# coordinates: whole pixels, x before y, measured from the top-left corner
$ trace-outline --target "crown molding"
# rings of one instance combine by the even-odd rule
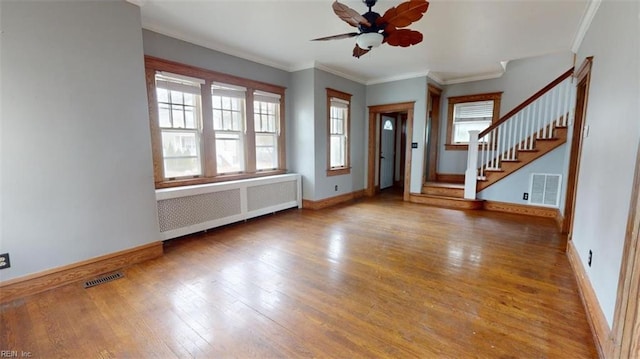
[[[417,72],[401,74],[401,75],[394,76],[383,78],[378,78],[367,81],[365,85],[371,85],[389,82],[409,79],[421,77],[427,77],[430,71],[426,70]]]
[[[327,66],[317,62],[314,62],[314,68],[327,72],[346,79],[365,85],[367,84],[366,80],[362,78],[345,73],[331,68]]]
[[[571,50],[573,53],[577,53],[582,42],[600,5],[602,0],[589,0],[589,3],[582,17],[577,31],[574,37],[573,44],[572,42]]]
[[[430,78],[436,82],[441,85],[443,85],[445,84],[445,80],[440,77],[435,73],[431,72],[429,72],[427,76],[429,78]]]
[[[148,0],[125,0],[125,1],[135,5],[139,7],[143,7],[145,3]]]

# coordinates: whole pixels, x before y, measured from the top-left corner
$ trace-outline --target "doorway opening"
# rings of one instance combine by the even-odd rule
[[[427,103],[427,119],[425,139],[425,156],[424,171],[422,179],[422,183],[429,182],[433,182],[437,181],[437,166],[440,125],[440,106],[442,89],[431,84],[428,84]]]
[[[383,117],[388,118],[395,118],[395,135],[397,138],[397,131],[404,129],[404,136],[401,137],[399,146],[395,145],[396,155],[391,157],[397,162],[402,162],[402,164],[397,163],[393,165],[393,169],[400,171],[399,180],[402,183],[397,185],[402,188],[403,198],[404,202],[409,200],[409,196],[411,172],[411,144],[413,124],[413,115],[415,102],[405,102],[405,103],[371,106],[369,108],[368,145],[368,155],[367,186],[364,193],[368,196],[373,196],[380,191],[381,145],[381,137],[384,126]],[[401,138],[405,137],[404,144]]]
[[[576,197],[578,181],[578,177],[582,147],[582,132],[584,125],[584,119],[586,114],[591,68],[593,57],[587,57],[585,61],[576,75],[577,81],[575,111],[573,129],[571,139],[570,156],[569,163],[567,188],[563,223],[562,221],[561,232],[568,235],[568,240],[571,240],[571,235],[573,223]]]
[[[405,158],[405,153],[403,150],[406,146],[406,124],[407,112],[395,112],[383,114],[379,117],[379,123],[377,127],[379,142],[379,160],[377,168],[378,176],[378,186],[380,191],[392,188],[396,190],[402,190],[404,186]]]

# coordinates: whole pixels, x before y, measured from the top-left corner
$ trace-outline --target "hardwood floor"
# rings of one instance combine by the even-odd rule
[[[379,197],[317,211],[295,209],[167,242],[163,257],[123,269],[126,277],[85,290],[80,282],[5,304],[0,311],[0,349],[30,352],[33,358],[171,358],[284,357],[370,358],[381,357],[410,358],[587,358],[598,357],[575,282],[564,252],[565,244],[552,219],[534,218],[491,212],[449,210],[402,202],[400,197],[385,192]]]

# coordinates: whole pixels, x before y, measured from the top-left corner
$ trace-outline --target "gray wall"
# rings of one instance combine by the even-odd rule
[[[2,206],[0,252],[10,252],[12,267],[0,272],[2,281],[157,241],[159,236],[154,188],[142,50],[142,40],[139,7],[123,2],[4,2],[2,6],[1,97],[1,149],[0,154]]]
[[[504,115],[573,66],[573,54],[568,51],[560,53],[512,61],[508,63],[505,73],[499,78],[444,86],[441,102],[440,142],[438,168],[438,173],[452,173],[463,174],[466,168],[467,151],[445,151],[444,144],[446,144],[448,97],[459,96],[502,91],[500,114]]]
[[[584,139],[579,173],[574,224],[572,238],[603,311],[610,325],[613,321],[619,274],[630,202],[636,157],[640,136],[640,110],[638,106],[640,97],[640,67],[638,35],[640,31],[640,1],[603,1],[579,49],[577,59],[578,67],[588,55],[594,57],[585,124],[591,127],[589,137]],[[586,265],[589,250],[593,251],[592,267]]]
[[[365,169],[365,141],[367,128],[366,121],[368,114],[365,104],[365,86],[318,69],[314,69],[315,109],[315,124],[314,129],[315,137],[315,156],[313,160],[315,164],[315,200],[331,197],[364,189],[364,184],[366,180]],[[350,133],[350,151],[351,169],[350,174],[335,176],[327,176],[327,120],[326,87],[351,94]],[[308,157],[305,161],[312,161]],[[338,190],[334,189],[337,184]]]
[[[415,101],[414,110],[414,121],[412,138],[406,141],[418,143],[418,148],[412,150],[410,192],[415,193],[420,193],[422,185],[422,173],[424,165],[425,147],[426,104],[427,94],[427,76],[372,85],[367,86],[366,99],[366,105],[370,106]]]
[[[287,149],[287,154],[290,159],[289,168],[292,172],[298,173],[302,175],[302,182],[303,198],[311,200],[315,199],[315,155],[316,151],[314,138],[315,132],[314,87],[314,69],[308,69],[306,70],[298,71],[291,74],[291,108],[287,130],[288,136],[290,140],[290,144]]]

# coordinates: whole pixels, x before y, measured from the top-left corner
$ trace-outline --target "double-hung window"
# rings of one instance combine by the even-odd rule
[[[493,116],[493,110],[494,100],[488,100],[486,101],[480,101],[454,104],[453,135],[453,143],[468,143],[470,140],[469,131],[475,130],[480,132],[487,128],[492,124]]]
[[[244,140],[245,132],[245,106],[246,88],[225,84],[213,83],[211,90],[212,102],[213,124],[213,129],[215,134],[217,174],[242,173],[245,168]]]
[[[446,149],[461,149],[466,150],[470,140],[469,131],[475,130],[482,132],[493,124],[499,117],[500,102],[502,92],[492,93],[450,97],[448,98],[449,110],[448,108],[447,137]]]
[[[328,175],[334,175],[350,173],[349,138],[350,102],[351,95],[331,89],[327,89],[328,137]]]
[[[204,81],[174,74],[160,73],[155,76],[159,126],[161,134],[164,177],[171,179],[189,177],[196,177],[202,175],[201,138],[202,131],[201,120],[201,86]]]
[[[278,143],[280,116],[280,95],[261,91],[255,91],[253,95],[254,123],[256,154],[256,170],[258,171],[278,169]]]
[[[162,188],[240,179],[286,173],[284,126],[284,87],[246,79],[147,56],[145,60],[147,89],[148,93],[152,150],[156,188]]]

